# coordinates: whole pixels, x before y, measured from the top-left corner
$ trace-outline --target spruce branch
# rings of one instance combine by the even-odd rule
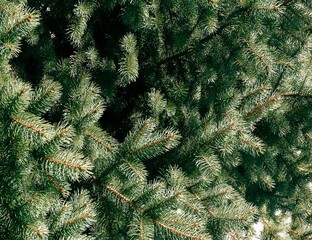
[[[177,197],[183,194],[183,192],[177,192],[170,197],[163,200],[155,205],[150,206],[149,208],[144,210],[146,213],[146,211],[149,212],[156,209],[157,210],[164,205],[168,204],[169,202],[170,204],[170,201],[176,200]]]
[[[270,89],[271,88],[267,85],[262,85],[264,86],[260,86],[260,87],[249,92],[245,95],[242,97],[244,99],[249,97],[255,94],[260,93],[261,93]]]
[[[221,170],[221,165],[220,165],[216,156],[210,153],[206,153],[201,155],[197,158],[195,165],[199,168],[203,175],[211,175],[215,176],[219,174]]]
[[[215,141],[217,139],[228,131],[232,129],[234,129],[232,128],[236,125],[233,122],[231,123],[226,127],[220,131],[215,135],[203,144],[206,145],[208,145]]]
[[[143,210],[135,205],[137,204],[134,204],[132,200],[122,194],[112,187],[108,185],[104,184],[103,186],[108,190],[113,193],[117,196],[122,199],[129,205],[135,209],[135,210],[139,212]]]
[[[10,15],[11,15],[11,14],[4,6],[0,4],[0,9],[6,13]]]
[[[58,219],[62,214],[68,207],[65,203],[63,206],[53,219],[50,225],[51,229],[52,228],[54,224],[55,224]]]
[[[157,141],[151,143],[147,145],[143,145],[142,147],[135,149],[130,152],[130,154],[137,153],[137,152],[142,151],[146,149],[151,148],[164,143],[166,142],[173,141],[176,137],[177,139],[177,135],[175,134],[169,134],[169,135]]]
[[[91,169],[92,171],[93,165],[89,160],[84,158],[84,157],[81,153],[63,149],[59,153],[53,154],[49,153],[43,157],[43,166],[45,171],[50,175],[56,176],[58,178],[64,181],[69,180],[79,180],[79,178],[89,178],[92,174]]]
[[[63,194],[64,193],[64,189],[57,184],[56,182],[49,174],[45,173],[45,174],[47,177],[52,183],[59,192]]]
[[[27,224],[26,226],[39,236],[41,238],[47,237],[49,234],[49,233],[46,228],[41,227],[37,227],[30,224]]]
[[[47,136],[49,135],[45,132],[43,128],[36,128],[36,127],[32,125],[22,121],[23,120],[20,120],[16,117],[12,115],[11,118],[13,121],[21,125],[26,128],[31,130],[37,133],[46,137]]]
[[[130,168],[140,180],[144,181],[146,177],[145,175],[146,175],[145,173],[141,173],[142,170],[140,170],[137,168],[135,166],[125,159],[124,160],[124,161]],[[140,164],[139,167],[141,167]]]
[[[136,81],[137,78],[139,73],[139,68],[137,48],[136,46],[137,44],[135,36],[132,34],[128,34],[122,39],[121,46],[123,52],[123,56],[120,61],[119,64],[119,70],[118,68],[119,78],[117,84],[121,86],[125,86],[131,83],[132,82]]]
[[[255,56],[262,62],[265,67],[267,72],[269,72],[271,70],[271,66],[270,65],[267,61],[256,49],[256,48],[246,41],[246,43],[248,47]]]
[[[235,216],[231,217],[223,216],[219,214],[215,213],[215,210],[206,204],[204,200],[196,193],[192,190],[193,189],[188,188],[188,191],[194,196],[197,201],[201,203],[201,204],[205,209],[210,216],[215,220],[222,221],[245,222],[250,221],[247,216],[244,216],[245,213],[241,213],[239,214],[243,216]],[[251,217],[254,213],[254,210],[248,210],[247,212]]]
[[[70,220],[64,223],[64,225],[65,227],[69,225],[71,225],[85,220],[92,214],[88,212],[87,212],[85,213],[81,216]]]
[[[180,52],[166,58],[158,62],[157,65],[158,67],[169,62],[174,61],[178,59],[187,55],[193,55],[195,50],[193,46],[191,46]],[[223,30],[230,26],[230,24],[225,20],[223,20],[225,23],[218,28],[212,33],[202,38],[198,41],[197,45],[202,45],[208,42],[221,34]],[[239,9],[232,12],[227,18],[227,20],[228,20],[235,17],[240,15],[247,11],[247,9],[243,8],[239,8]]]
[[[143,234],[144,236],[143,230],[143,226],[142,217],[140,220],[140,240],[143,240]]]
[[[260,104],[256,107],[250,112],[246,115],[245,114],[244,119],[248,119],[258,112],[259,111],[268,105],[272,103],[277,101],[278,100],[278,96],[271,96],[268,100],[261,104]]]
[[[226,228],[227,227],[222,226],[224,230],[228,233],[231,238],[235,240],[239,240],[235,234],[231,231]]]
[[[196,213],[199,213],[200,211],[200,209],[194,206],[190,203],[183,199],[183,196],[178,196],[179,201],[181,201],[186,207],[190,209]]]
[[[169,226],[161,222],[154,219],[151,220],[156,223],[158,225],[166,229],[175,234],[181,235],[181,236],[196,240],[209,240],[209,238],[206,238],[202,236],[195,236],[182,231]]]
[[[280,95],[283,97],[292,97],[297,98],[297,97],[301,98],[300,97],[309,99],[312,98],[312,95],[308,94],[296,93],[284,93]]]
[[[26,110],[27,111],[40,116],[42,114],[48,111],[52,106],[58,102],[61,96],[61,89],[62,89],[60,84],[47,78],[42,81],[42,82],[36,91],[35,90],[34,96]]]
[[[27,14],[26,16],[18,21],[12,26],[10,30],[14,29],[14,28],[18,27],[23,23],[27,21],[30,21],[32,19],[32,15],[31,14]]]
[[[184,226],[183,225],[190,227],[199,227],[201,226],[197,223],[191,223],[178,219],[171,218],[165,217],[164,216],[163,220],[176,224],[177,224]]]
[[[275,6],[271,7],[261,7],[253,8],[253,10],[257,10],[270,11],[278,11],[283,10],[283,8],[279,6]]]
[[[87,171],[88,168],[84,166],[80,165],[76,165],[69,163],[53,158],[47,157],[48,158],[44,158],[47,160],[57,164],[63,165],[67,167],[77,169],[81,171]]]
[[[271,180],[271,177],[267,175],[268,176],[263,176],[260,174],[259,174],[257,170],[253,168],[249,169],[251,170],[253,174],[255,174],[262,184],[263,182],[264,184],[264,185],[267,189],[271,190],[275,187],[275,183],[274,182],[272,178]]]
[[[86,1],[79,1],[76,5],[75,3],[73,13],[74,11],[74,18],[72,18],[70,23],[67,29],[67,36],[68,34],[70,40],[73,44],[74,46],[79,47],[82,43],[82,38],[85,33],[87,28],[87,24],[92,14],[95,9],[96,5],[93,0],[88,2]]]
[[[265,225],[261,238],[280,238],[280,231],[294,238],[309,238],[311,234],[309,223],[311,216],[311,190],[307,185],[311,180],[311,96],[310,81],[311,53],[309,43],[311,39],[310,4],[304,1],[283,0],[198,1],[184,0],[150,1],[67,1],[59,8],[61,3],[40,0],[32,1],[17,0],[12,1],[0,0],[0,180],[0,236],[6,239],[128,239],[231,239],[252,238],[251,225],[259,220]],[[288,226],[275,213],[276,209],[290,215],[292,221]],[[133,124],[133,128],[124,139],[124,135]],[[110,133],[125,141],[118,142]],[[102,115],[107,105],[108,113]],[[41,22],[37,10],[42,13]],[[74,189],[83,189],[76,194]]]
[[[147,119],[149,120],[146,120],[142,127],[133,138],[131,142],[131,145],[135,144],[137,141],[145,131],[145,129],[146,131],[149,124],[150,126],[151,120],[152,119]]]
[[[83,132],[88,136],[90,137],[96,142],[101,145],[108,150],[112,150],[112,146],[111,146],[107,143],[101,139],[94,135],[88,131]]]
[[[163,188],[163,184],[160,182],[156,182],[150,185],[147,185],[142,194],[135,199],[134,198],[134,203],[137,205],[143,205],[147,199],[152,198],[156,195],[157,195],[160,189]]]

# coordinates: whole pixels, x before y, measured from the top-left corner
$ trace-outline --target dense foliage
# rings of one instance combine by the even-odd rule
[[[0,0],[0,239],[141,239],[214,239],[253,239],[254,231],[253,224],[259,222],[264,225],[259,239],[312,239],[312,174],[312,53],[312,2],[307,0],[73,0]]]

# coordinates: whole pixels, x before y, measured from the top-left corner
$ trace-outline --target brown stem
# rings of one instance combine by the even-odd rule
[[[139,148],[134,150],[131,152],[130,152],[131,154],[134,153],[141,151],[145,149],[150,148],[154,146],[162,143],[166,141],[169,141],[177,135],[175,134],[171,134],[166,137],[157,141],[151,143],[147,145],[145,145]]]
[[[33,126],[23,122],[24,121],[22,121],[18,119],[14,116],[11,116],[11,118],[14,122],[18,123],[23,126],[36,132],[44,136],[48,136],[47,135],[43,130],[33,127]]]
[[[48,157],[45,159],[49,161],[57,164],[66,166],[71,168],[78,169],[81,171],[85,171],[87,169],[85,169],[80,165],[76,165],[68,163],[65,162],[60,160],[49,157]]]
[[[85,134],[89,136],[90,137],[99,144],[105,147],[106,149],[111,150],[112,148],[111,146],[106,143],[102,140],[91,134],[90,132],[86,131],[85,130]]]

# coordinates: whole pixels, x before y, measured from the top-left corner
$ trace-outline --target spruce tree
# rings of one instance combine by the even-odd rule
[[[311,60],[312,2],[304,0],[109,0],[16,0],[12,1],[0,0],[0,239],[199,239],[254,239],[254,222],[264,225],[259,239],[312,239],[312,171],[311,156],[312,138],[311,111],[312,87]]]

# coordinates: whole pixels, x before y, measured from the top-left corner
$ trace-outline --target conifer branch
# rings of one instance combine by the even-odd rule
[[[83,205],[77,208],[74,208],[76,209],[72,212],[74,213],[87,207],[87,205],[85,202]]]
[[[312,169],[305,168],[301,166],[297,166],[297,169],[302,172],[307,173],[312,173]]]
[[[194,48],[195,47],[191,46],[180,52],[166,58],[158,62],[157,66],[159,67],[160,66],[166,63],[173,61],[189,54],[193,54],[194,52]],[[222,24],[217,30],[205,37],[204,37],[198,41],[198,44],[203,44],[209,41],[215,37],[221,34],[221,33],[224,29],[230,25],[231,24]],[[244,8],[239,8],[239,9],[233,12],[229,15],[227,20],[248,10]]]
[[[152,207],[154,209],[156,209],[161,206],[168,202],[169,202],[177,197],[182,194],[182,192],[178,192],[176,193],[172,196],[164,200]]]
[[[202,158],[206,164],[207,164],[210,169],[214,169],[212,168],[214,167],[206,156],[201,156],[201,160]]]
[[[182,196],[178,196],[178,199],[188,207],[194,211],[195,212],[199,212],[199,209],[193,206],[188,202],[182,198],[180,197]]]
[[[304,203],[301,202],[299,205],[302,209],[303,210],[304,210],[307,216],[310,216],[311,215],[310,211],[311,212],[310,206],[307,206],[307,203],[305,206]]]
[[[64,191],[64,189],[58,185],[54,179],[46,173],[45,174],[47,177],[49,179],[59,192],[63,193]]]
[[[10,118],[15,122],[27,128],[32,130],[33,131],[38,133],[46,137],[47,135],[43,130],[36,128],[33,126],[29,124],[25,123],[22,121],[16,118],[15,116],[11,115]]]
[[[13,44],[6,43],[5,46],[13,52],[16,52],[17,50],[17,46]]]
[[[308,98],[312,98],[312,95],[307,94],[295,93],[283,93],[285,94],[281,94],[281,96],[286,97],[297,97]]]
[[[153,147],[164,142],[172,140],[172,138],[173,138],[177,135],[175,134],[171,134],[166,137],[157,141],[151,143],[147,145],[145,145],[141,147],[131,151],[130,154],[138,152],[143,150],[146,149]]]
[[[51,224],[51,228],[55,223],[56,221],[67,208],[65,204],[58,213],[53,220]]]
[[[186,233],[182,231],[166,225],[165,224],[158,221],[154,219],[150,219],[158,225],[176,234],[180,235],[184,237],[190,238],[196,240],[208,240],[207,238],[200,236],[194,236],[190,234]]]
[[[36,192],[35,193],[32,197],[27,200],[30,204],[32,202],[40,195],[38,194],[40,193]]]
[[[39,194],[37,191],[33,196],[28,199],[25,203],[20,206],[20,208],[21,208],[29,203],[32,203],[39,195]]]
[[[189,8],[188,9],[186,2],[185,4],[185,0],[181,0],[184,6],[187,10],[188,14],[192,17],[193,17],[193,15]]]
[[[143,180],[144,178],[144,176],[138,171],[140,170],[138,170],[128,161],[124,159],[124,160],[127,164],[139,178]]]
[[[64,226],[66,226],[71,225],[84,220],[88,218],[90,215],[90,214],[91,213],[87,212],[85,213],[81,216],[73,219],[65,223]]]
[[[72,164],[56,159],[50,157],[46,157],[48,158],[44,158],[47,160],[54,163],[65,166],[70,168],[79,169],[81,171],[85,171],[88,169],[82,168],[84,167],[80,165],[76,165]]]
[[[266,69],[269,73],[269,71],[271,68],[269,64],[269,62],[268,64],[265,60],[257,50],[246,41],[247,45],[249,48],[257,57],[265,66]]]
[[[18,158],[19,160],[20,155],[20,151],[19,153],[17,146],[16,141],[11,142],[13,143],[14,149],[15,151],[14,152],[17,160]]]
[[[208,145],[222,135],[234,127],[234,123],[229,124],[226,128],[225,128],[219,132],[214,136],[208,140],[205,144],[206,145]]]
[[[204,201],[209,199],[212,198],[220,196],[223,196],[227,194],[229,192],[226,190],[222,191],[220,193],[208,196],[202,199]],[[228,200],[230,200],[229,198]]]
[[[143,237],[143,225],[142,216],[140,219],[140,240],[144,240]]]
[[[150,124],[150,119],[146,120],[146,121],[143,126],[140,130],[135,136],[131,142],[131,144],[134,144],[144,131],[146,127]]]
[[[234,233],[229,230],[223,226],[223,229],[230,235],[232,239],[237,240],[239,240]]]
[[[94,106],[91,112],[93,114],[95,114],[101,111],[101,109],[103,106],[102,102],[97,102]]]
[[[136,202],[140,200],[140,199],[145,197],[147,195],[154,191],[158,190],[161,186],[162,185],[158,183],[154,185],[153,186],[153,187],[148,189],[148,190],[142,193],[135,201]]]
[[[27,14],[25,17],[15,23],[11,28],[12,29],[8,29],[7,32],[7,33],[13,29],[18,27],[23,23],[28,21],[32,19],[32,15],[31,14]]]
[[[254,115],[256,113],[263,108],[271,103],[276,101],[278,98],[277,96],[273,96],[271,97],[266,101],[264,103],[260,104],[245,116],[244,119],[247,119]]]
[[[257,143],[251,141],[243,138],[244,137],[239,137],[239,139],[256,150],[256,151],[261,152],[261,148],[258,144],[257,146]]]
[[[290,229],[287,230],[289,231],[296,235],[297,236],[301,237],[303,235],[298,232],[294,230]]]
[[[290,67],[291,69],[295,69],[293,67],[293,65],[291,62],[287,62],[280,59],[275,59],[277,63]]]
[[[269,188],[267,189],[272,189],[273,187],[267,180],[258,173],[257,172],[257,171],[252,168],[251,167],[251,171],[255,174],[256,174],[256,176]]]
[[[203,137],[207,131],[209,127],[208,122],[209,121],[207,121],[204,126],[204,128],[203,132],[201,136]]]
[[[84,131],[86,132],[84,133],[90,137],[99,144],[105,147],[106,149],[111,150],[112,150],[112,147],[108,144],[102,140],[98,138],[92,134],[88,131]]]
[[[136,206],[131,199],[128,198],[119,192],[115,189],[108,185],[104,184],[103,186],[108,190],[111,192],[112,192],[120,198],[122,199],[129,205],[139,212],[143,210],[142,209]]]
[[[269,89],[269,86],[268,85],[264,85],[250,92],[242,97],[243,99],[255,94]]]
[[[201,225],[194,223],[190,223],[183,221],[177,220],[179,219],[174,219],[165,217],[165,218],[162,219],[169,222],[175,223],[186,226],[191,227],[198,227]]]
[[[222,217],[214,215],[213,217],[216,219],[220,220],[229,221],[246,221],[248,220],[247,217],[236,217],[232,218]]]
[[[305,105],[299,105],[301,106],[290,109],[287,111],[286,110],[286,114],[289,114],[294,112],[299,111],[305,107],[307,106]]]
[[[154,238],[206,240],[224,238],[234,239],[248,238],[250,228],[258,219],[256,207],[264,203],[259,216],[265,227],[264,234],[276,239],[280,230],[296,238],[310,238],[309,223],[311,194],[305,185],[311,174],[309,145],[312,138],[310,123],[312,96],[308,84],[309,67],[312,61],[308,42],[311,36],[309,1],[279,0],[271,1],[241,0],[220,4],[220,0],[197,1],[185,0],[169,0],[164,4],[157,1],[110,1],[84,0],[68,1],[57,17],[52,16],[61,1],[52,5],[43,0],[31,1],[31,8],[27,7],[27,0],[0,0],[0,127],[0,178],[5,182],[0,190],[0,235],[7,239],[52,238],[62,239],[91,238],[111,239],[116,238],[145,240]],[[109,109],[107,126],[119,139],[133,122],[139,122],[121,144],[103,130],[101,115],[105,106],[102,95],[106,95]],[[270,211],[278,201],[278,208],[296,218],[290,226],[286,225]],[[171,160],[164,165],[166,173],[158,172],[162,157],[153,162],[143,164],[144,160],[153,158],[174,148],[163,157]],[[100,80],[102,73],[108,74],[111,81],[96,86],[91,82]],[[92,161],[98,180],[78,181],[91,175]],[[37,10],[48,16],[35,31],[39,16]],[[237,169],[240,162],[246,163],[250,157],[255,164]],[[68,198],[69,190],[78,188],[83,191]],[[164,126],[168,124],[177,130],[169,128],[158,131],[156,125]],[[25,43],[30,44],[35,51],[24,50]],[[34,89],[41,77],[45,79],[38,88]],[[146,92],[155,87],[154,96]],[[92,195],[87,194],[84,189],[92,189]],[[284,187],[287,182],[296,189]],[[47,75],[60,80],[60,85]],[[132,87],[121,88],[137,81]],[[257,155],[266,149],[265,156]],[[32,170],[36,171],[35,176],[29,176]],[[67,31],[60,35],[60,27]],[[38,172],[38,163],[44,169]],[[179,132],[184,133],[181,142]],[[49,197],[53,206],[47,204]],[[169,164],[178,166],[169,169]],[[15,208],[13,203],[22,203]],[[104,10],[108,16],[100,15]],[[18,60],[11,59],[19,54]],[[93,225],[94,213],[97,220]],[[195,162],[187,161],[193,157]]]
[[[292,9],[294,8],[289,8],[290,12],[292,12],[296,17],[307,25],[309,26],[310,24],[310,22],[305,19],[300,18],[303,16],[297,15],[299,14],[297,12]],[[302,15],[304,16],[306,15]]]
[[[289,31],[285,29],[286,33],[287,33],[292,37],[302,44],[303,45],[305,45],[305,41],[299,37],[294,34],[294,33]]]
[[[209,214],[210,215],[215,219],[223,221],[246,221],[248,220],[247,217],[232,217],[234,218],[228,217],[221,217],[216,215],[209,206],[207,206],[203,199],[200,198],[195,192],[190,189],[189,188],[189,192],[203,205]]]
[[[41,231],[41,230],[36,228],[33,226],[29,224],[25,225],[39,236],[42,236],[43,231]]]
[[[208,207],[200,197],[193,191],[189,188],[188,191],[189,189],[189,191],[195,198],[196,199],[200,202],[202,206],[206,209],[209,214],[209,215],[214,216],[214,214],[212,210],[211,211],[210,207]]]
[[[253,8],[253,10],[266,11],[278,11],[283,10],[283,8],[279,6],[274,6],[272,7],[263,7]]]
[[[0,4],[0,9],[7,13],[7,14],[11,15],[9,11],[3,6]]]
[[[304,135],[307,136],[309,140],[312,140],[312,135],[308,133]]]
[[[51,140],[52,141],[56,140],[57,139],[66,135],[67,135],[67,134],[69,130],[66,128],[65,128],[60,131],[62,132],[60,132],[54,136]]]

